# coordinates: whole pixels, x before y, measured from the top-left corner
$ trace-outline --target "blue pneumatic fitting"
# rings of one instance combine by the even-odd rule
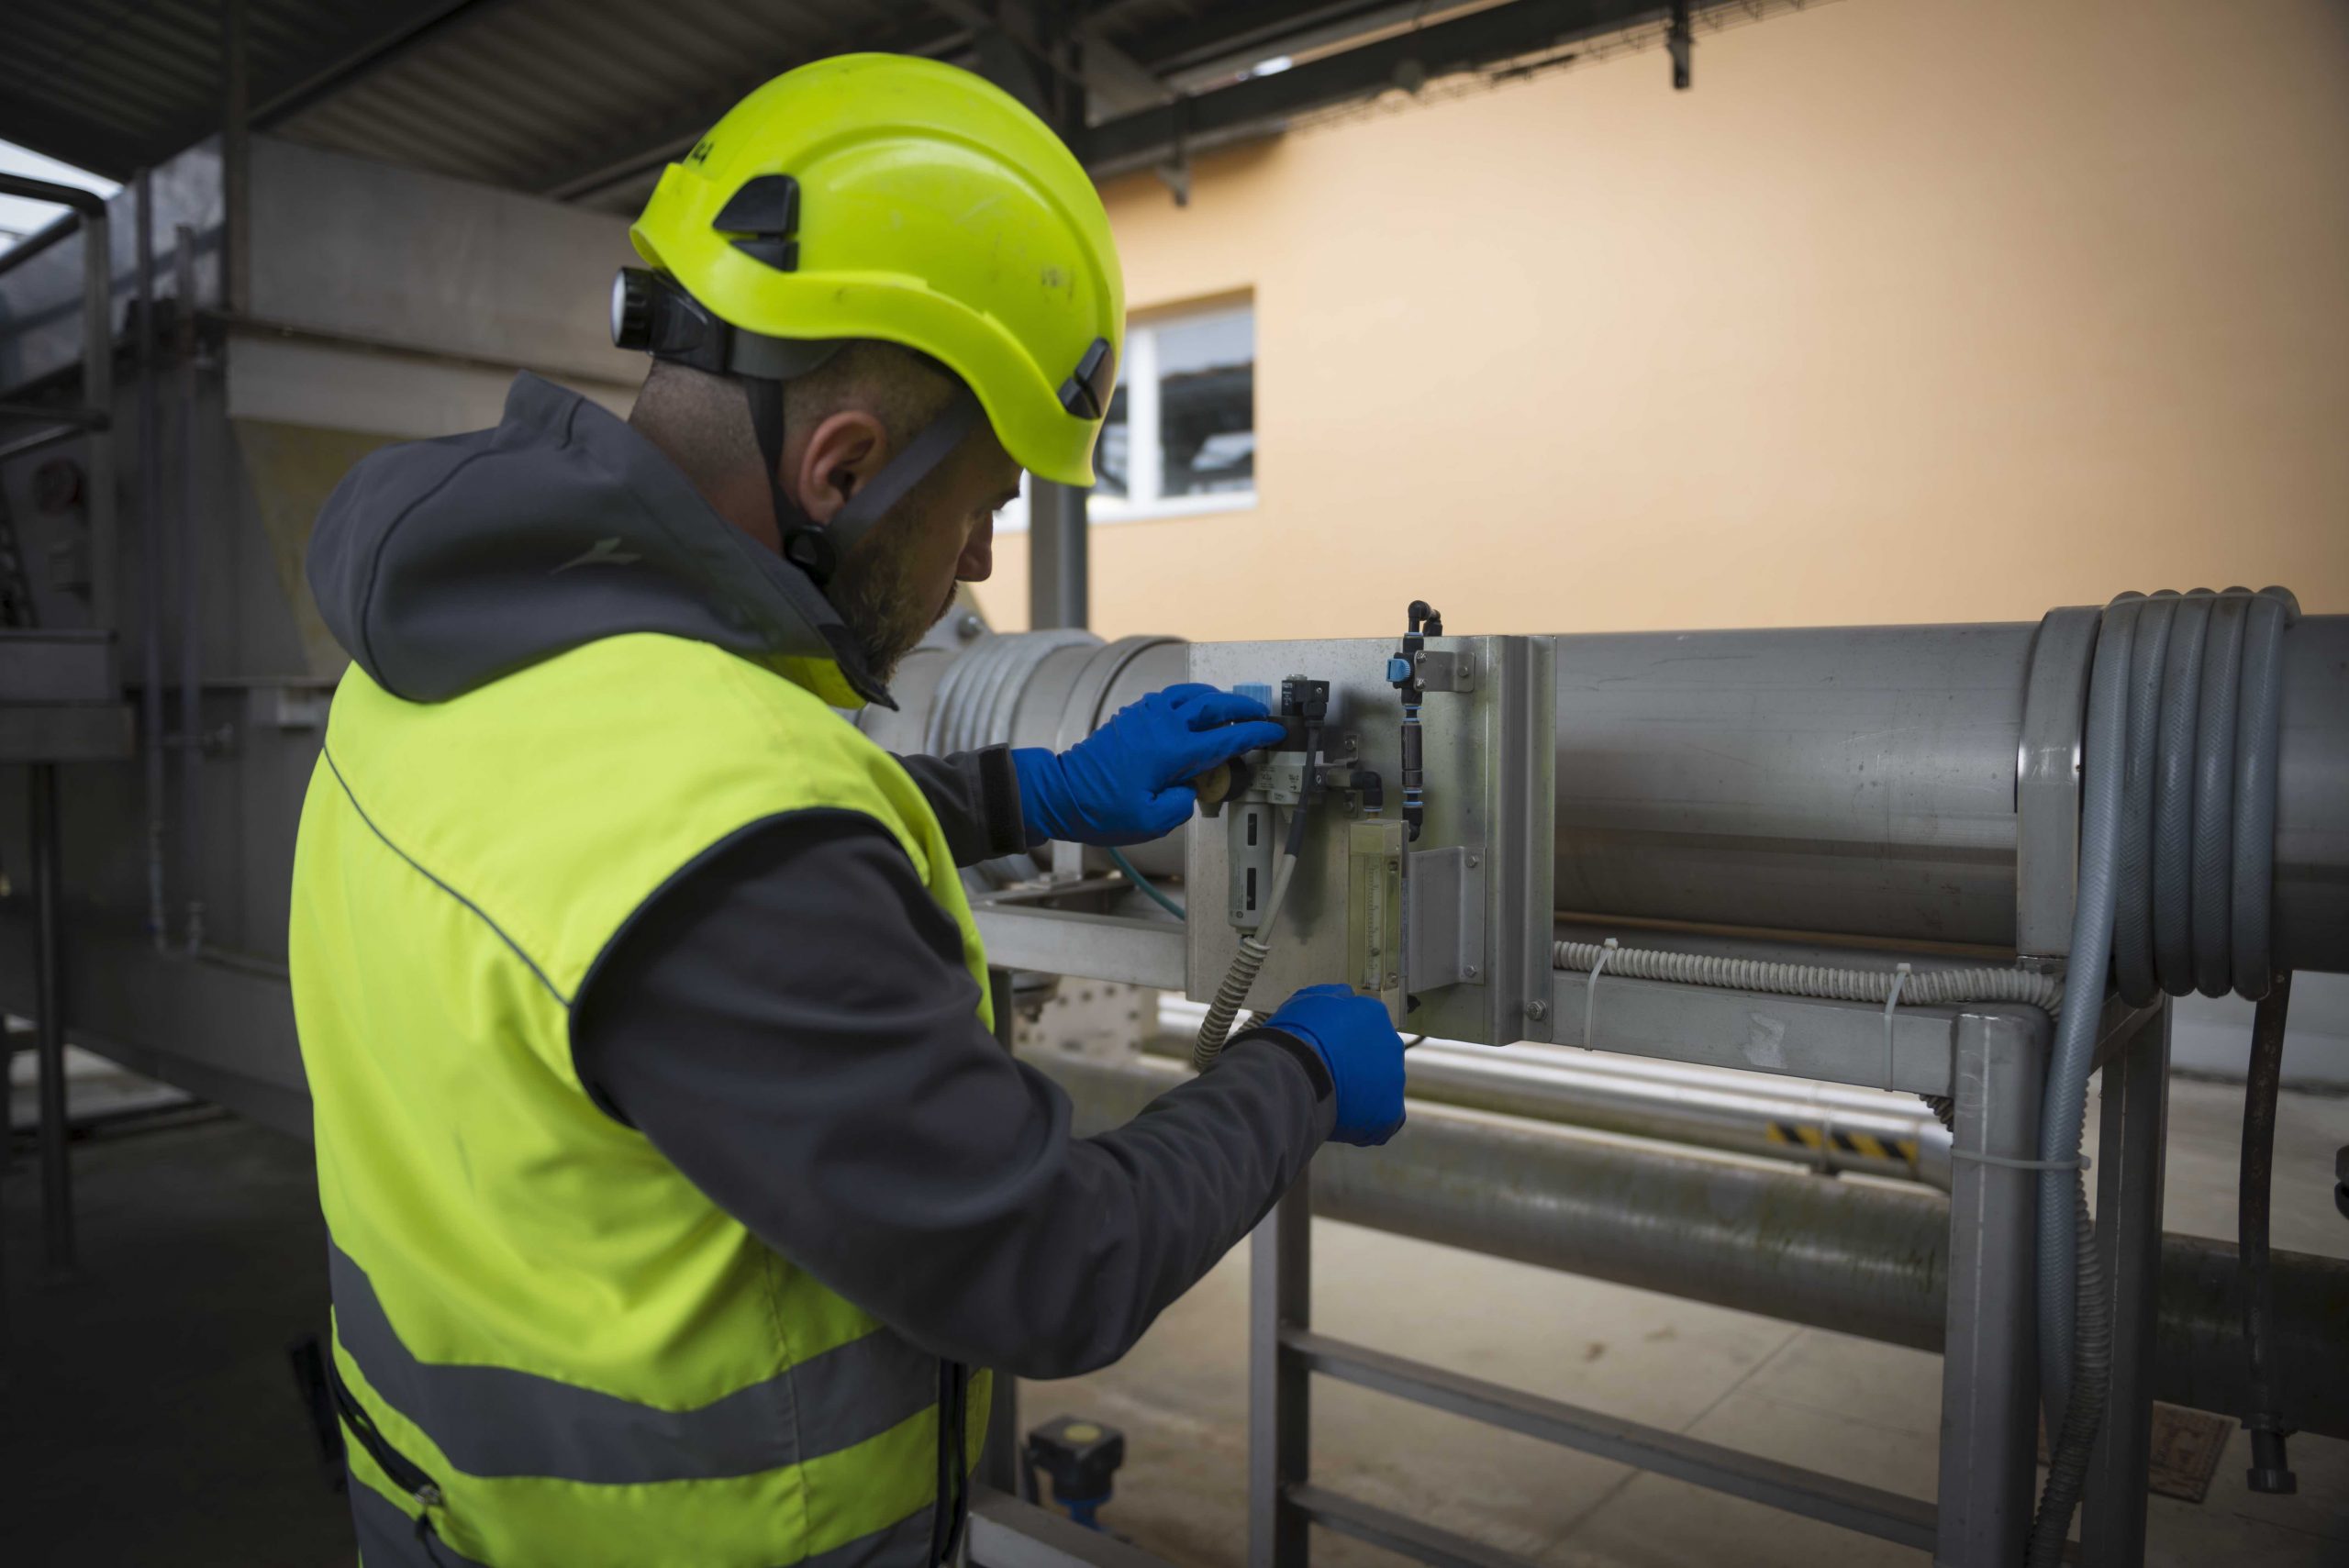
[[[1255,700],[1269,712],[1273,706],[1273,689],[1270,684],[1260,683],[1246,683],[1234,685],[1232,689],[1235,695]]]
[[[1386,679],[1390,684],[1401,684],[1409,679],[1412,668],[1408,660],[1397,655],[1389,658],[1386,667]]]

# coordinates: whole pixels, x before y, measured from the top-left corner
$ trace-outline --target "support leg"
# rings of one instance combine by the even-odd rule
[[[2151,1389],[2162,1240],[2170,1009],[2165,1003],[2104,1067],[2098,1170],[2097,1241],[2114,1300],[2113,1364],[2106,1414],[2087,1473],[2081,1528],[2082,1561],[2089,1568],[2133,1568],[2143,1561],[2151,1425]]]
[[[36,902],[36,1005],[38,1011],[39,1111],[45,1254],[51,1270],[71,1269],[75,1259],[65,1084],[59,887],[56,766],[40,762],[29,767],[30,833]]]
[[[2033,1243],[2034,1177],[2028,1172],[1961,1158],[1954,1160],[1935,1563],[1941,1568],[2006,1568],[2022,1559],[2032,1510],[2037,1392]],[[2049,1030],[2044,1019],[2004,1015],[1965,1015],[1954,1023],[1954,1149],[2025,1161],[2034,1156]]]
[[[1251,1238],[1249,1471],[1249,1568],[1307,1568],[1308,1518],[1290,1498],[1288,1489],[1307,1480],[1309,1440],[1309,1373],[1301,1356],[1280,1342],[1283,1330],[1310,1327],[1310,1173],[1308,1169],[1261,1223]]]

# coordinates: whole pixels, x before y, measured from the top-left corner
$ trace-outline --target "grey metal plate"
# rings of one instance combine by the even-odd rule
[[[1554,656],[1547,638],[1445,637],[1427,642],[1472,689],[1426,693],[1421,707],[1427,818],[1415,852],[1457,850],[1478,860],[1484,905],[1481,934],[1442,930],[1436,913],[1407,917],[1407,925],[1442,951],[1430,965],[1410,959],[1404,984],[1420,1005],[1407,1016],[1409,1030],[1486,1043],[1547,1038],[1553,861]],[[1387,638],[1191,645],[1187,678],[1227,688],[1302,675],[1332,683],[1331,707],[1322,741],[1325,755],[1351,748],[1386,780],[1386,817],[1400,817],[1400,703],[1385,673],[1399,639]],[[1313,811],[1297,872],[1250,1004],[1265,1010],[1304,985],[1348,979],[1346,817],[1333,802]],[[1227,845],[1219,821],[1189,833],[1185,869],[1190,908],[1221,911],[1228,904]],[[1238,933],[1224,920],[1195,920],[1188,927],[1188,995],[1211,998],[1237,950]],[[1479,956],[1465,959],[1458,945],[1468,937],[1478,942]],[[1462,973],[1471,962],[1480,973],[1473,984]],[[1406,879],[1407,910],[1416,895]]]

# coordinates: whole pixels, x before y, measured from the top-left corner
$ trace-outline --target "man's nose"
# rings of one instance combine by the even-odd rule
[[[986,581],[992,574],[993,515],[988,515],[974,531],[957,562],[957,581],[975,583]]]

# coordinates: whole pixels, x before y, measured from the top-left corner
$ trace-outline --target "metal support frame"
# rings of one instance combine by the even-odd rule
[[[1306,1170],[1253,1231],[1250,1241],[1248,1471],[1249,1490],[1248,1568],[1302,1568],[1307,1560],[1308,1517],[1297,1494],[1308,1482],[1310,1368],[1292,1336],[1310,1329],[1311,1173]]]
[[[1075,8],[1044,5],[1024,13],[1016,30],[1002,15],[959,0],[933,0],[933,7],[974,29],[979,72],[1018,97],[1074,147],[1085,137],[1090,87],[1081,69],[1084,43],[1077,32]],[[1088,491],[1032,476],[1029,489],[1030,628],[1034,630],[1085,627],[1089,622]]]
[[[2081,1526],[2082,1561],[2089,1568],[2134,1568],[2144,1557],[2154,1351],[2159,1305],[2171,1010],[2165,1003],[2140,1019],[2103,1066],[2095,1238],[2113,1302],[2113,1356],[2106,1413],[2092,1456],[2085,1491]]]
[[[1309,1377],[1316,1373],[1934,1553],[1943,1568],[1992,1568],[2019,1559],[2030,1519],[2037,1386],[2032,1313],[2032,1184],[2028,1172],[1962,1159],[1953,1183],[1940,1497],[1934,1505],[1336,1340],[1310,1329],[1309,1173],[1280,1202],[1252,1237],[1250,1420],[1250,1568],[1306,1568],[1308,1523],[1320,1524],[1444,1568],[1523,1568],[1512,1555],[1311,1484],[1309,1471]],[[1957,1149],[2027,1160],[2033,1150],[2050,1022],[2031,1008],[1922,1010],[1904,1021],[1919,1033],[1898,1055],[1903,1084],[1954,1096]],[[1625,983],[1627,1019],[1641,1020],[1642,1043],[1679,1036],[1685,1056],[1711,1055],[1705,1034],[1751,1035],[1736,1019],[1773,1014],[1789,1026],[1770,1037],[1810,1074],[1867,1084],[1885,1072],[1882,1009],[1836,1002],[1787,1006],[1787,997]],[[1825,1026],[1838,1014],[1871,1019],[1876,1039]],[[2144,1451],[2135,1446],[2135,1505],[2142,1517]],[[1819,1034],[1822,1047],[1804,1050],[1797,1032]],[[2141,1169],[2114,1177],[2135,1194]],[[2150,1305],[2136,1345],[2151,1345]],[[2143,1403],[2144,1383],[2131,1382],[2132,1408]],[[2139,1282],[2145,1304],[2155,1298],[2151,1275]],[[2159,1261],[2141,1243],[2135,1256]]]
[[[1089,542],[1086,490],[1031,479],[1029,507],[1030,599],[1030,627],[1035,629],[1085,627],[1089,617]]]
[[[2037,1390],[2034,1299],[2035,1173],[1976,1160],[1953,1158],[1935,1560],[1942,1568],[1998,1568],[2021,1561],[2032,1516]],[[2050,1029],[2046,1020],[1966,1013],[1955,1023],[1953,1149],[2021,1161],[2034,1158]]]

